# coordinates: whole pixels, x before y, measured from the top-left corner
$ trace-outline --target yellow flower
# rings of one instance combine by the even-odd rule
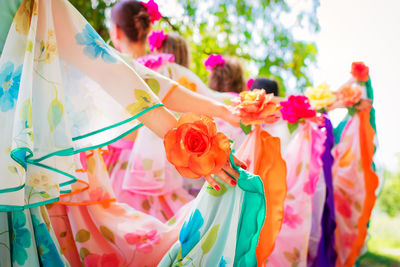
[[[317,110],[325,108],[334,103],[336,99],[336,97],[333,93],[329,88],[329,87],[326,83],[322,83],[316,87],[311,87],[306,90],[305,94],[309,99],[310,103],[313,108]]]
[[[17,32],[22,34],[27,35],[29,31],[32,15],[37,15],[38,11],[38,9],[37,2],[33,0],[24,0],[20,5],[18,9],[14,18],[14,21],[16,25],[16,30]]]
[[[40,174],[36,173],[32,173],[30,176],[30,178],[28,184],[32,187],[39,191],[43,190],[47,190],[51,189],[54,185],[52,182],[52,180],[51,176],[43,172],[40,172]]]

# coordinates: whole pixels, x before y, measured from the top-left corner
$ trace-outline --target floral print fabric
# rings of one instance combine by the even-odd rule
[[[144,112],[161,105],[158,99],[134,71],[106,44],[69,3],[63,0],[52,1],[46,0],[24,0],[15,14],[0,60],[0,121],[4,128],[0,142],[0,173],[2,178],[0,184],[0,211],[19,210],[57,201],[60,195],[71,191],[71,186],[77,179],[75,174],[76,166],[72,156],[78,152],[97,147],[122,136],[142,125],[135,119]],[[121,80],[109,81],[100,74],[111,68],[119,73]],[[65,23],[69,23],[71,27],[64,29]],[[131,84],[135,84],[135,88],[131,88]]]

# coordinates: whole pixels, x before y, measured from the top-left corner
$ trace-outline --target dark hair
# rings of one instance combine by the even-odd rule
[[[114,24],[124,32],[129,39],[133,42],[145,42],[148,34],[151,29],[151,22],[149,14],[145,6],[142,5],[141,2],[134,0],[123,0],[118,2],[112,7],[111,14],[111,18]]]
[[[172,32],[173,33],[168,33],[168,34],[167,38],[163,41],[162,45],[157,51],[162,53],[166,53],[173,54],[175,58],[175,62],[180,65],[185,66],[183,67],[189,68],[190,58],[190,53],[188,44],[185,38],[176,33]]]
[[[224,58],[226,62],[222,65],[215,66],[209,77],[209,87],[214,90],[221,92],[234,92],[239,93],[243,91],[245,87],[244,71],[240,61],[236,58],[231,58],[227,57],[229,58]]]
[[[258,78],[256,79],[255,79],[251,87],[251,90],[256,89],[263,89],[265,90],[267,94],[273,93],[275,97],[279,95],[278,85],[276,81],[264,78]]]

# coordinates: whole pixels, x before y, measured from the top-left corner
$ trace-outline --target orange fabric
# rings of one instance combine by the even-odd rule
[[[162,103],[166,102],[165,101],[172,93],[179,85],[178,84],[174,84],[169,90],[166,94],[162,100]]]
[[[347,260],[343,266],[349,267],[354,266],[362,248],[364,245],[367,233],[367,225],[371,215],[372,210],[374,206],[376,198],[375,190],[377,189],[379,181],[378,177],[372,168],[373,157],[374,153],[374,138],[375,132],[370,123],[370,114],[369,110],[363,110],[359,112],[360,122],[360,142],[362,166],[364,173],[366,196],[364,201],[363,210],[358,222],[358,235],[351,252]],[[339,260],[337,266],[340,266]]]
[[[281,229],[282,223],[284,216],[284,202],[287,191],[286,177],[287,173],[286,164],[282,157],[280,139],[272,136],[267,132],[257,127],[256,129],[258,136],[256,146],[258,152],[256,155],[256,160],[254,173],[260,176],[263,181],[267,207],[266,215],[266,219],[260,234],[257,249],[256,247],[257,265],[259,266],[263,266],[274,248],[276,238]]]

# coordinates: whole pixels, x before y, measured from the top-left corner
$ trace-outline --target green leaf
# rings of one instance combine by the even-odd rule
[[[25,122],[25,127],[30,128],[32,128],[32,108],[31,99],[27,99],[23,102],[20,115],[22,121]]]
[[[153,92],[157,95],[159,94],[160,88],[160,84],[156,79],[150,78],[146,80],[147,84]]]
[[[217,238],[220,225],[218,224],[214,226],[207,232],[207,233],[206,237],[202,240],[201,245],[202,250],[204,255],[206,254],[211,250],[215,243]]]
[[[91,254],[90,251],[86,248],[82,247],[80,250],[79,254],[81,259],[85,259],[87,256]]]
[[[17,174],[18,172],[16,167],[12,166],[8,166],[8,170],[12,173]]]
[[[287,126],[288,124],[288,129],[291,135],[298,127],[299,126],[299,122],[295,122],[297,123],[288,123]]]
[[[105,226],[101,225],[103,226],[100,226],[100,231],[105,238],[112,243],[115,244],[115,238],[113,233],[110,229]]]
[[[143,159],[143,169],[146,170],[150,170],[152,169],[153,161],[152,159]]]
[[[82,243],[83,243],[89,240],[90,238],[90,232],[84,229],[80,229],[76,234],[75,237],[75,241]]]
[[[177,218],[174,217],[170,218],[170,219],[167,223],[167,225],[171,226],[172,225],[176,223],[176,219]]]
[[[252,128],[252,127],[251,125],[247,125],[247,126],[243,124],[240,122],[240,127],[246,135],[250,133]]]
[[[58,125],[61,122],[63,113],[64,113],[64,108],[61,102],[56,98],[51,102],[48,112],[48,120],[50,128],[50,131],[53,132],[54,130]]]
[[[47,192],[40,192],[40,194],[39,192],[40,196],[47,199],[51,197],[50,196]]]
[[[126,170],[128,165],[128,161],[126,161],[122,163],[120,167],[121,170]]]

